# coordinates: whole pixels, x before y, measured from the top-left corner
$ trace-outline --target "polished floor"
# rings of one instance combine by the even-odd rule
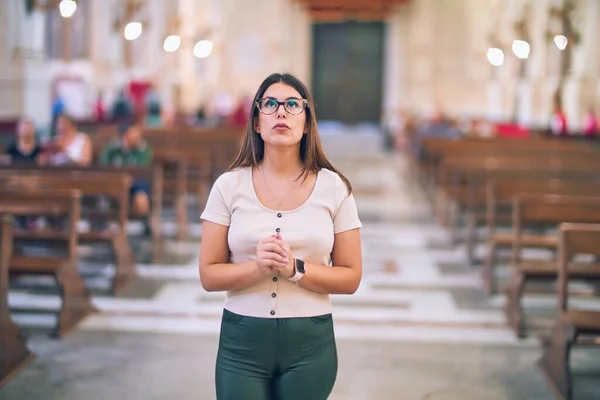
[[[466,265],[464,248],[449,246],[449,233],[434,224],[430,208],[423,194],[412,181],[401,158],[383,153],[379,135],[360,131],[347,133],[344,137],[334,133],[323,135],[329,157],[354,183],[363,228],[364,280],[355,296],[333,296],[336,335],[338,342],[340,369],[331,399],[349,400],[396,399],[419,400],[554,399],[553,394],[534,365],[541,352],[540,336],[547,332],[555,307],[555,296],[546,290],[527,297],[524,308],[532,313],[532,336],[520,341],[507,327],[502,313],[503,295],[489,297],[483,292],[479,268]],[[86,260],[81,267],[101,313],[89,317],[74,333],[59,341],[47,337],[46,330],[53,322],[52,317],[34,314],[14,316],[30,336],[30,345],[38,357],[0,392],[0,399],[20,400],[169,399],[213,399],[213,373],[223,294],[204,292],[198,281],[197,262],[200,225],[192,220],[192,238],[183,243],[169,242],[167,257],[162,265],[146,264],[148,244],[141,240],[133,242],[139,261],[140,279],[119,297],[108,296],[106,289],[112,269],[102,248],[81,247]],[[576,385],[576,399],[598,399],[600,391],[600,351],[575,350],[572,358]],[[10,303],[21,306],[50,308],[58,306],[58,299],[52,293],[52,282],[40,278],[19,281],[10,292]],[[31,283],[48,287],[48,294],[34,294],[26,287]],[[506,277],[508,265],[498,271],[502,279]],[[164,229],[167,233],[173,230],[172,224],[166,223]]]

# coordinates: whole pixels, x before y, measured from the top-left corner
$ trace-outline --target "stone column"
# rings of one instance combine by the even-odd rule
[[[46,61],[44,56],[45,50],[44,36],[45,20],[43,12],[37,10],[30,14],[26,14],[24,1],[2,1],[0,7],[0,14],[7,20],[0,28],[4,42],[0,47],[0,79],[3,83],[0,87],[0,118],[7,119],[25,116],[32,118],[39,124],[48,123],[51,117],[50,113],[51,95]]]
[[[599,65],[600,61],[597,48],[598,38],[600,34],[600,3],[596,0],[589,0],[579,3],[581,8],[575,12],[582,18],[583,23],[576,25],[581,35],[581,41],[573,53],[572,70],[565,82],[563,94],[564,107],[569,123],[570,130],[579,132],[582,128],[583,118],[588,108],[597,104],[598,92]]]
[[[194,110],[201,105],[205,105],[209,103],[217,91],[222,89],[226,79],[225,63],[223,61],[224,56],[228,47],[228,37],[224,34],[223,30],[227,15],[227,5],[225,2],[212,0],[200,0],[198,14],[197,23],[198,35],[195,40],[203,39],[213,41],[213,50],[209,57],[204,59],[196,59],[197,77],[197,89],[196,102],[193,106]]]
[[[187,112],[194,110],[198,102],[198,92],[197,88],[198,82],[198,73],[197,68],[198,64],[198,60],[193,54],[193,49],[197,39],[198,27],[197,18],[200,13],[197,7],[198,3],[196,0],[178,0],[178,15],[180,23],[180,33],[182,40],[181,46],[177,53],[179,74],[178,75],[179,98],[178,101],[183,110]]]
[[[407,104],[406,70],[408,63],[402,61],[407,58],[406,44],[407,36],[405,33],[407,22],[403,17],[402,9],[398,9],[386,24],[385,38],[384,71],[383,100],[382,105],[383,117],[382,122],[393,129],[398,119],[400,110]]]
[[[434,46],[435,40],[434,32],[435,0],[421,0],[410,5],[410,25],[409,30],[410,39],[409,52],[410,56],[404,61],[410,65],[409,73],[410,85],[410,92],[409,97],[413,105],[417,105],[421,109],[415,111],[430,112],[434,109],[436,101],[434,90],[434,74],[435,52]]]
[[[286,42],[284,44],[288,52],[289,63],[287,69],[310,87],[312,76],[312,45],[311,41],[312,35],[312,23],[306,11],[300,3],[293,0],[289,5],[288,15],[290,16],[290,26],[288,29]]]
[[[12,29],[10,17],[11,10],[13,6],[10,2],[6,1],[2,1],[0,4],[0,36],[3,40],[0,40],[0,66],[5,66],[10,58],[9,53],[9,43],[13,42],[12,33]]]
[[[547,126],[552,112],[552,96],[553,86],[549,84],[548,57],[549,47],[554,45],[548,41],[547,34],[548,18],[548,0],[530,1],[530,17],[528,23],[531,49],[524,81],[521,87],[521,95],[520,102],[524,108],[527,108],[526,112],[521,113],[520,122],[530,126],[543,127]]]

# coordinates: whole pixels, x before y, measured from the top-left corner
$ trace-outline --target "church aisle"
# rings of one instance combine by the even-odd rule
[[[552,399],[552,393],[534,365],[541,352],[538,339],[517,340],[506,325],[501,308],[503,297],[489,298],[483,292],[479,271],[466,265],[463,249],[448,247],[448,234],[433,223],[427,203],[408,177],[401,158],[385,154],[381,149],[381,138],[375,134],[348,134],[340,147],[340,137],[334,133],[323,135],[328,154],[354,184],[363,230],[364,278],[360,288],[354,296],[333,296],[335,328],[338,340],[339,366],[338,378],[331,400],[409,399],[478,399]],[[140,281],[116,299],[97,292],[93,301],[102,312],[88,318],[75,333],[59,342],[33,330],[30,344],[38,358],[0,392],[1,400],[160,399],[213,399],[213,377],[223,293],[205,293],[197,279],[197,238],[186,243],[169,245],[171,262],[163,265],[140,265]],[[24,290],[11,292],[10,301],[16,305],[48,304],[48,296],[34,296]],[[598,361],[575,353],[572,360],[576,370],[598,370]],[[577,385],[578,399],[590,399],[599,384],[583,379]],[[15,319],[24,324],[43,327],[53,322],[37,316],[19,316]],[[197,223],[192,232],[201,233]]]

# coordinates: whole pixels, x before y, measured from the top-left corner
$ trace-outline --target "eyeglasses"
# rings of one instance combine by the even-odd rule
[[[268,97],[257,100],[256,104],[261,113],[268,115],[275,113],[282,104],[286,112],[292,115],[298,115],[302,113],[308,106],[308,102],[306,99],[294,98],[289,98],[284,101],[279,101],[272,97]]]

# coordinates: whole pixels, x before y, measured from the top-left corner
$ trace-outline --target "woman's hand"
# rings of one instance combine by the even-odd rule
[[[55,147],[55,151],[58,153],[64,152],[66,148],[66,142],[64,138],[65,137],[58,135],[60,136],[57,136],[55,141],[54,143]]]
[[[272,274],[274,270],[279,270],[283,267],[289,264],[290,260],[281,240],[277,239],[275,235],[273,235],[263,240],[257,245],[256,252],[256,260],[259,270],[266,275]]]
[[[294,261],[289,244],[283,240],[282,236],[279,233],[273,236],[276,244],[280,246],[284,251],[287,255],[287,263],[279,265],[278,268],[280,272],[284,277],[289,278],[293,277],[295,275],[296,269],[295,271]]]

